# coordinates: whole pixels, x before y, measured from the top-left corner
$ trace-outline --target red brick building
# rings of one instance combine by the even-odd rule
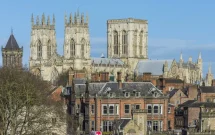
[[[121,75],[122,74],[118,73],[117,82],[105,82],[107,74],[102,77],[104,81],[99,83],[97,82],[86,83],[84,82],[77,82],[77,79],[73,79],[73,85],[71,91],[71,101],[69,111],[73,116],[77,116],[80,124],[80,132],[86,134],[93,129],[94,130],[100,130],[104,132],[109,132],[109,133],[113,131],[112,127],[114,119],[131,119],[131,113],[132,109],[148,109],[147,120],[147,124],[151,127],[153,131],[167,131],[169,127],[173,128],[174,119],[172,115],[174,111],[173,106],[168,106],[168,96],[163,94],[161,90],[157,89],[151,82],[121,82]],[[91,77],[99,79],[96,75]],[[170,126],[168,126],[168,121],[171,121]],[[170,113],[167,112],[170,107]]]
[[[198,91],[199,89],[199,91],[198,95],[200,103],[201,102],[214,102],[215,104],[215,86],[202,86],[200,87],[199,87]]]

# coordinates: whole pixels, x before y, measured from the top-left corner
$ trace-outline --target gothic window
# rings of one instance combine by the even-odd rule
[[[133,42],[134,47],[133,52],[134,50],[133,54],[135,55],[137,51],[137,31],[138,30],[134,31],[134,35]]]
[[[47,46],[47,57],[50,58],[51,56],[51,41],[49,39]]]
[[[84,56],[85,52],[84,54],[85,48],[85,39],[82,39],[81,44],[81,55],[84,59]]]
[[[71,39],[70,44],[70,57],[74,57],[75,55],[75,43],[74,39]]]
[[[37,56],[38,58],[42,58],[42,46],[41,41],[38,41],[37,50]]]
[[[139,45],[140,55],[144,54],[143,53],[143,31],[141,31],[139,37],[140,42],[139,40]]]
[[[114,31],[114,54],[118,54],[119,52],[118,39],[118,32],[116,31]]]
[[[122,53],[124,54],[128,54],[128,41],[127,36],[128,38],[127,33],[125,30],[123,30],[122,35]]]
[[[58,72],[56,68],[55,67],[52,71],[51,76],[51,82],[54,84],[58,76]]]

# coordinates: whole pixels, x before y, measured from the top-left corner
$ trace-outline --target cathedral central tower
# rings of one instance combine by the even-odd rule
[[[137,62],[142,59],[148,59],[148,24],[147,20],[144,20],[129,18],[125,19],[120,19],[108,20],[107,23],[107,29],[108,49],[107,47],[108,52],[107,53],[109,58],[117,58],[121,59],[128,65],[130,70],[132,70],[135,68],[134,65],[136,66]]]

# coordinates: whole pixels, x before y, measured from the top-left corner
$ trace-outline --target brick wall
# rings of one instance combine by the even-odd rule
[[[188,110],[188,121],[187,119],[188,124],[187,122],[188,126],[193,123],[194,120],[198,120],[199,118],[199,116],[200,108],[193,108],[189,107]]]

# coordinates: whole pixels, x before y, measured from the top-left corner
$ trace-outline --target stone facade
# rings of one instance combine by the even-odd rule
[[[114,121],[113,130],[114,128],[114,135],[145,135],[147,134],[147,110],[139,109],[137,110],[133,110],[132,115],[132,119],[122,119]]]
[[[103,54],[100,58],[94,58],[90,57],[90,37],[88,16],[80,15],[78,11],[73,17],[71,13],[69,17],[65,16],[64,50],[63,56],[58,55],[56,50],[57,46],[56,40],[55,21],[54,15],[51,23],[49,15],[46,20],[44,13],[41,19],[37,16],[35,24],[34,15],[31,20],[32,26],[31,33],[30,56],[29,63],[30,71],[37,75],[39,75],[45,80],[54,82],[59,74],[66,71],[71,70],[73,71],[82,70],[86,73],[89,79],[92,73],[101,72],[109,72],[109,76],[117,76],[117,72],[122,72],[122,81],[130,80],[134,78],[136,71],[144,69],[148,66],[144,64],[139,67],[139,63],[150,61],[154,64],[154,61],[148,60],[148,24],[147,20],[143,20],[131,18],[124,19],[108,20],[107,23],[107,46],[108,58],[105,58]],[[201,82],[202,74],[202,60],[200,55],[197,63],[193,63],[191,60],[186,63],[183,62],[182,55],[179,64],[175,60],[168,62],[155,62],[155,65],[150,70],[156,71],[155,67],[157,67],[160,72],[156,76],[164,75],[164,77],[180,78],[188,83],[194,83]],[[149,73],[153,71],[145,71]]]

